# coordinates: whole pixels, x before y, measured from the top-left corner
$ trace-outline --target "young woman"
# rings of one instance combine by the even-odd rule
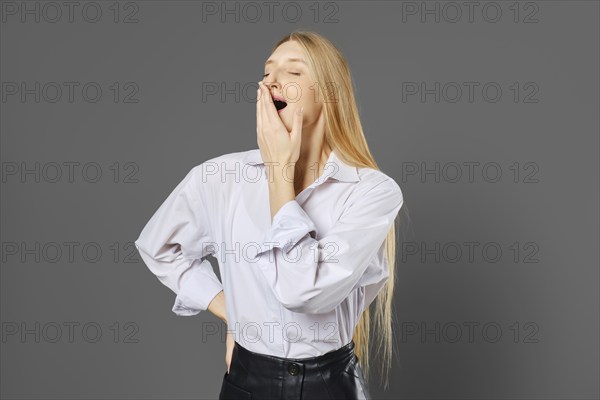
[[[395,221],[404,202],[399,185],[376,166],[363,133],[355,101],[351,76],[346,60],[331,42],[314,32],[295,31],[278,41],[266,61],[263,80],[258,85],[256,108],[258,149],[226,154],[211,159],[193,168],[154,214],[135,243],[143,260],[160,281],[177,294],[173,311],[179,315],[194,315],[208,309],[228,324],[226,365],[219,399],[331,399],[368,399],[368,346],[373,333],[384,349],[383,367],[390,368],[392,349],[392,296],[394,287],[395,243]],[[205,256],[213,253],[219,262],[221,281],[217,278]],[[371,328],[370,304],[374,304],[374,329]]]

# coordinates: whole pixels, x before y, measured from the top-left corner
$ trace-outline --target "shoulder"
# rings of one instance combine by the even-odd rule
[[[193,167],[193,169],[198,169],[209,164],[233,163],[238,162],[244,162],[252,158],[253,155],[259,154],[259,149],[252,149],[250,150],[246,150],[235,152],[227,153],[211,157],[207,159],[201,163]]]
[[[382,193],[389,193],[401,199],[403,198],[403,194],[399,184],[390,176],[381,170],[365,167],[361,167],[356,169],[360,180],[357,182],[356,191],[358,195],[366,195],[373,194],[373,192]]]
[[[235,152],[227,153],[211,157],[191,168],[190,174],[191,174],[196,178],[201,178],[203,182],[206,182],[218,178],[223,174],[239,172],[246,164],[256,159],[257,156],[260,161],[260,151],[257,149],[252,149]]]

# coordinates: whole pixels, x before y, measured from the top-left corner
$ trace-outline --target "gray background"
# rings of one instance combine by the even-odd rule
[[[1,356],[1,396],[7,399],[170,399],[217,398],[225,365],[224,336],[207,334],[210,328],[225,329],[209,311],[187,319],[171,313],[174,296],[142,263],[132,245],[147,220],[191,167],[220,154],[257,148],[253,91],[271,47],[284,33],[299,28],[318,31],[338,45],[350,63],[367,140],[381,169],[399,182],[410,210],[415,243],[422,249],[451,246],[439,259],[409,255],[398,263],[397,348],[389,391],[383,391],[375,378],[370,389],[374,398],[431,399],[595,399],[599,397],[598,295],[599,7],[596,1],[540,1],[520,4],[518,22],[513,21],[514,2],[494,2],[504,12],[497,23],[482,18],[482,2],[470,23],[465,15],[453,24],[451,10],[438,22],[402,13],[408,3],[376,1],[318,3],[320,13],[315,23],[312,3],[295,3],[304,13],[298,23],[282,16],[282,2],[270,22],[266,13],[253,23],[251,9],[236,22],[231,15],[222,23],[219,14],[204,19],[201,2],[138,1],[133,9],[122,6],[115,24],[110,2],[99,1],[103,16],[95,23],[83,20],[81,3],[70,23],[65,13],[57,22],[26,20],[2,10],[1,41],[1,154],[3,169],[25,162],[27,168],[67,162],[99,163],[103,174],[98,183],[85,182],[78,167],[73,183],[64,175],[57,183],[9,175],[2,181]],[[78,89],[72,103],[64,96],[57,102],[7,95],[7,83],[36,83],[97,82],[104,93],[99,102],[84,101]],[[480,82],[473,102],[413,96],[402,102],[403,82],[457,83]],[[484,180],[479,166],[471,183],[466,175],[454,183],[452,166],[466,162],[497,163],[503,175],[496,183]],[[206,82],[248,85],[247,96],[202,96]],[[9,252],[11,243],[29,250],[58,242],[64,253],[53,263],[51,250],[39,259]],[[433,167],[436,163],[449,169],[438,182],[432,175],[404,175],[410,165]],[[466,255],[452,263],[452,243],[466,251],[465,241],[481,243],[471,262]],[[487,82],[496,82],[504,92],[498,103],[483,99],[480,88]],[[86,243],[98,244],[103,254],[96,263],[81,256]],[[482,257],[481,248],[487,242],[503,250],[497,263]],[[124,102],[127,81],[137,84],[136,102]],[[527,81],[536,84],[535,102],[524,102]],[[430,334],[421,339],[422,323],[430,330],[440,323],[440,339]],[[519,81],[521,97],[515,103],[509,86]],[[71,261],[65,241],[80,243]],[[114,81],[121,89],[117,103],[112,100]],[[120,175],[115,183],[112,165],[118,161]],[[470,322],[476,326],[472,340],[467,336]],[[510,167],[519,162],[517,183]],[[75,325],[73,340],[69,340],[68,323]],[[122,23],[131,12],[138,22]],[[94,325],[103,329],[96,343]],[[526,262],[532,249],[537,263]],[[523,23],[530,13],[538,22]],[[53,344],[57,326],[62,334]],[[454,341],[457,326],[463,335]],[[231,9],[244,3],[227,2]],[[514,242],[520,249],[514,261]],[[126,182],[130,172],[137,182]],[[530,172],[537,182],[526,182]],[[432,8],[445,3],[426,2]],[[419,333],[405,334],[413,326]],[[503,330],[495,342],[496,328]]]

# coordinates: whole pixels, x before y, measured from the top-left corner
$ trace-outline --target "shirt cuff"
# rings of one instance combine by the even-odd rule
[[[313,221],[296,200],[290,200],[280,208],[273,218],[271,227],[266,231],[257,256],[276,247],[280,248],[286,253],[298,243],[303,238],[308,235],[316,239],[317,230]]]
[[[219,292],[223,290],[221,282],[217,279],[216,275],[212,276],[208,274],[202,269],[200,265],[193,265],[190,271],[185,274],[182,279],[182,283],[177,295],[172,311],[177,315],[182,316],[191,316],[196,315],[207,309],[209,304]],[[202,261],[198,260],[194,260],[194,264],[207,262],[212,272],[212,267],[207,260]]]

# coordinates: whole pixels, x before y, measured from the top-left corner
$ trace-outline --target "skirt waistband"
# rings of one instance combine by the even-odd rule
[[[244,369],[258,375],[262,373],[272,376],[273,371],[279,371],[286,374],[293,375],[316,372],[321,369],[332,370],[346,370],[351,368],[354,362],[358,361],[354,352],[355,344],[352,339],[349,343],[336,350],[328,352],[319,356],[304,358],[285,358],[253,352],[245,348],[236,341],[234,347],[232,357],[232,363],[239,362]]]

